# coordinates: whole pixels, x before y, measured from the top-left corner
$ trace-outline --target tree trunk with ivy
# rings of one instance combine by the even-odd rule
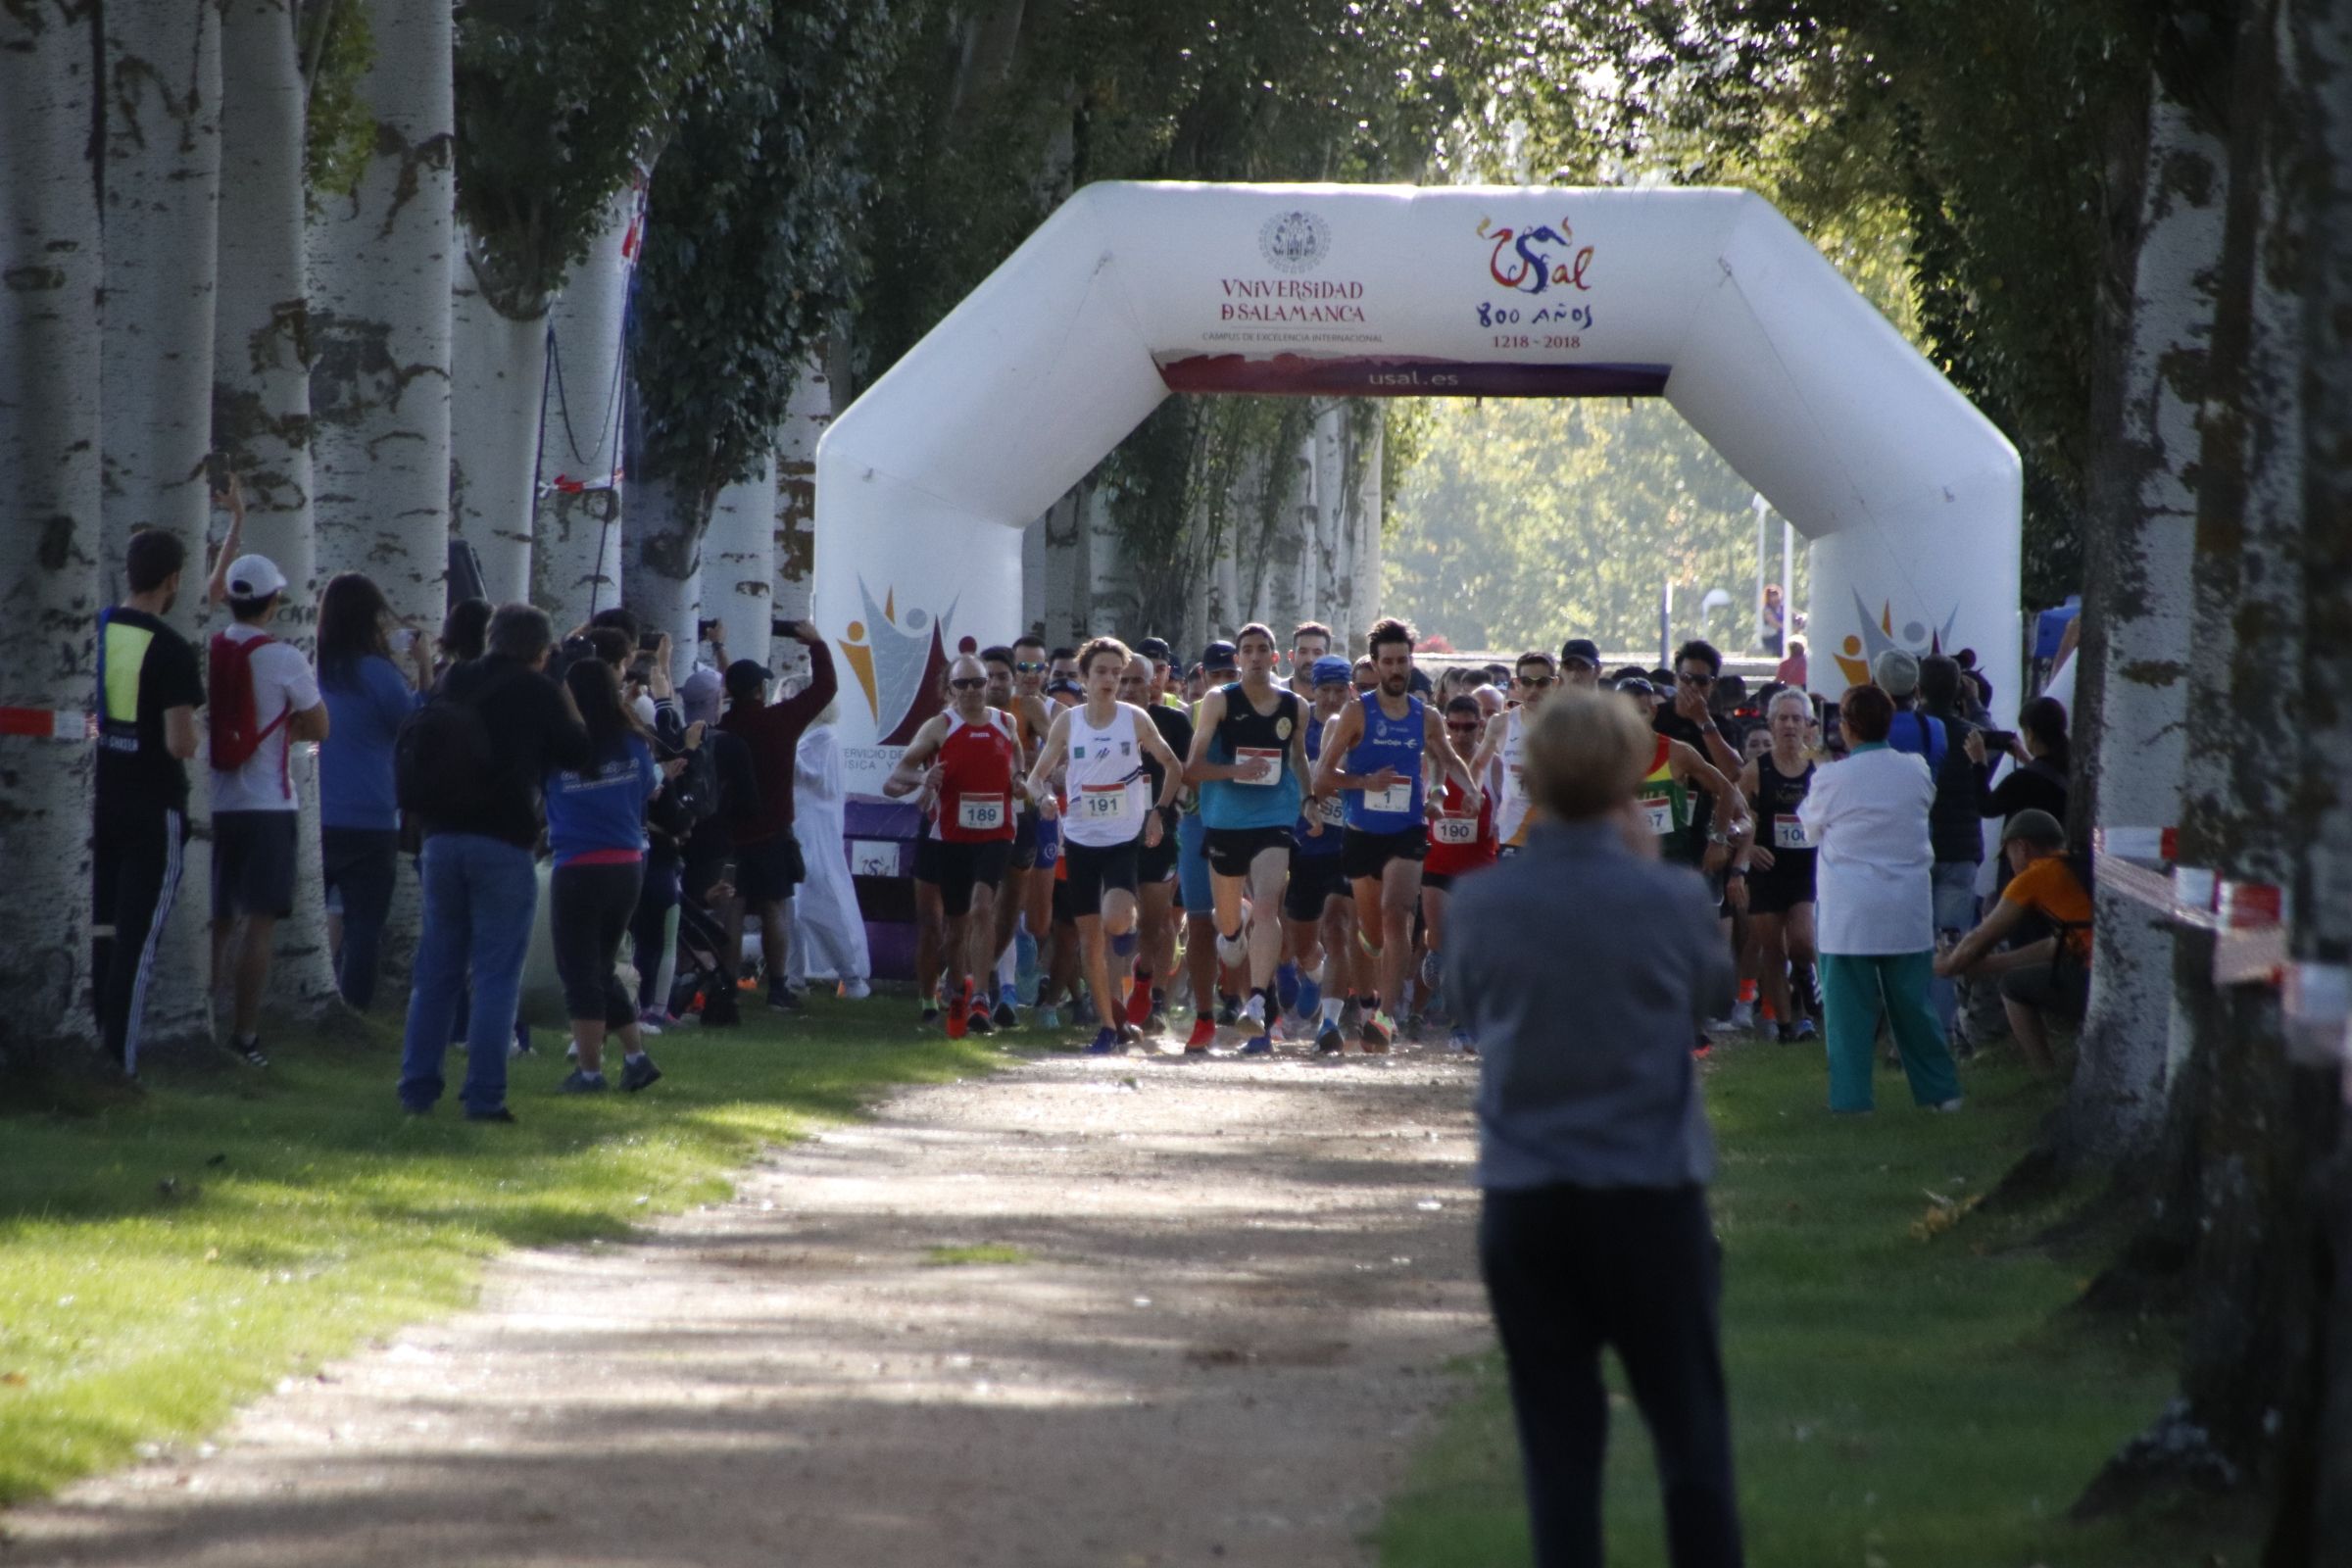
[[[449,497],[451,532],[470,544],[481,569],[485,596],[495,605],[528,599],[531,585],[532,533],[536,503],[533,489],[548,361],[546,305],[538,300],[529,314],[511,314],[476,269],[471,242],[462,232],[451,262],[451,458]]]
[[[220,11],[181,0],[119,0],[105,9],[106,319],[102,345],[104,488],[99,574],[105,599],[127,591],[122,572],[125,545],[135,529],[162,529],[176,535],[187,552],[182,590],[166,618],[183,635],[198,641],[210,506],[206,460],[211,445],[217,225],[220,187]],[[141,1054],[149,1059],[195,1054],[213,1044],[206,984],[210,956],[205,923],[210,885],[208,858],[198,854],[183,873],[173,913],[164,926],[141,1030]],[[191,812],[203,809],[201,786],[192,792]]]
[[[0,12],[0,187],[11,195],[0,232],[0,489],[11,509],[14,547],[0,555],[0,706],[59,715],[50,734],[0,734],[0,849],[9,870],[0,880],[0,925],[13,935],[0,954],[0,1081],[89,1065],[96,1028],[88,1005],[91,757],[81,717],[91,708],[101,523],[100,316],[101,265],[100,172],[92,155],[94,13],[62,4],[33,4]]]
[[[2303,766],[2315,738],[2305,699],[2306,559],[2323,525],[2305,512],[2306,352],[2311,331],[2304,271],[2315,173],[2309,138],[2315,86],[2299,36],[2312,18],[2302,0],[2253,0],[2237,39],[2226,238],[2212,346],[2194,550],[2200,629],[2223,648],[2201,650],[2189,707],[2190,752],[2180,858],[2232,878],[2292,888],[2328,802],[2310,798]],[[2181,1484],[2276,1491],[2311,1433],[2323,1298],[2313,1262],[2319,1230],[2312,1181],[2342,1118],[2336,1079],[2289,1060],[2278,989],[2260,984],[2214,988],[2210,935],[2182,932],[2176,975],[2187,1048],[2176,1090],[2174,1161],[2159,1186],[2166,1202],[2188,1204],[2187,1308],[2180,1396],[2157,1423],[2113,1459],[2082,1503],[2089,1512]]]
[[[2086,531],[2086,592],[2078,718],[2094,721],[2086,806],[2104,829],[2177,825],[2188,726],[2188,684],[2194,647],[2190,575],[2200,444],[2197,430],[2221,249],[2227,149],[2209,116],[2159,81],[2149,110],[2135,244],[2114,392],[2096,433],[2110,452],[2094,481]],[[2172,934],[2160,915],[2102,883],[2097,894],[2092,990],[2059,1139],[2064,1162],[2137,1165],[2151,1152],[2163,1123],[2167,1025],[2172,1004]]]
[[[539,447],[540,494],[533,532],[531,600],[549,611],[561,632],[624,600],[622,524],[625,494],[616,479],[624,467],[623,406],[625,367],[623,334],[628,307],[638,197],[631,187],[612,196],[587,258],[576,267],[550,311],[553,335],[546,416]],[[671,524],[666,517],[657,524],[656,533]]]

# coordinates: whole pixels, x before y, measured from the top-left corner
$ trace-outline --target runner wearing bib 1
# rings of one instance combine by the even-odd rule
[[[1406,695],[1406,715],[1393,718],[1382,709],[1382,693],[1375,689],[1356,700],[1363,716],[1362,738],[1348,750],[1343,766],[1349,775],[1363,776],[1392,768],[1397,777],[1383,790],[1355,789],[1347,792],[1347,874],[1353,880],[1379,876],[1390,859],[1400,858],[1423,859],[1428,846],[1423,768],[1428,710],[1419,697]]]

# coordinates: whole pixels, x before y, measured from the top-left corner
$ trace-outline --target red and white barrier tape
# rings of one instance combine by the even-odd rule
[[[86,742],[95,732],[94,714],[79,710],[55,710],[0,706],[0,735]]]

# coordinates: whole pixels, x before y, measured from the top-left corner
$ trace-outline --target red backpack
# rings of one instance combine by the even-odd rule
[[[240,641],[220,631],[210,639],[208,664],[208,700],[211,761],[214,768],[232,772],[254,757],[270,734],[291,717],[290,705],[267,726],[258,726],[251,664],[253,652],[277,640],[266,635]]]

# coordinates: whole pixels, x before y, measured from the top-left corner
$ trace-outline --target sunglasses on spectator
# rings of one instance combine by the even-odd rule
[[[1050,667],[1043,662],[1019,661],[1014,663],[1013,667],[1017,672],[1025,674],[1043,671]]]
[[[1518,676],[1518,684],[1531,689],[1539,690],[1548,688],[1556,683],[1557,677],[1550,675],[1543,675],[1535,677]]]
[[[953,679],[950,683],[952,688],[957,690],[984,690],[988,683],[986,678],[973,678],[967,677]]]

